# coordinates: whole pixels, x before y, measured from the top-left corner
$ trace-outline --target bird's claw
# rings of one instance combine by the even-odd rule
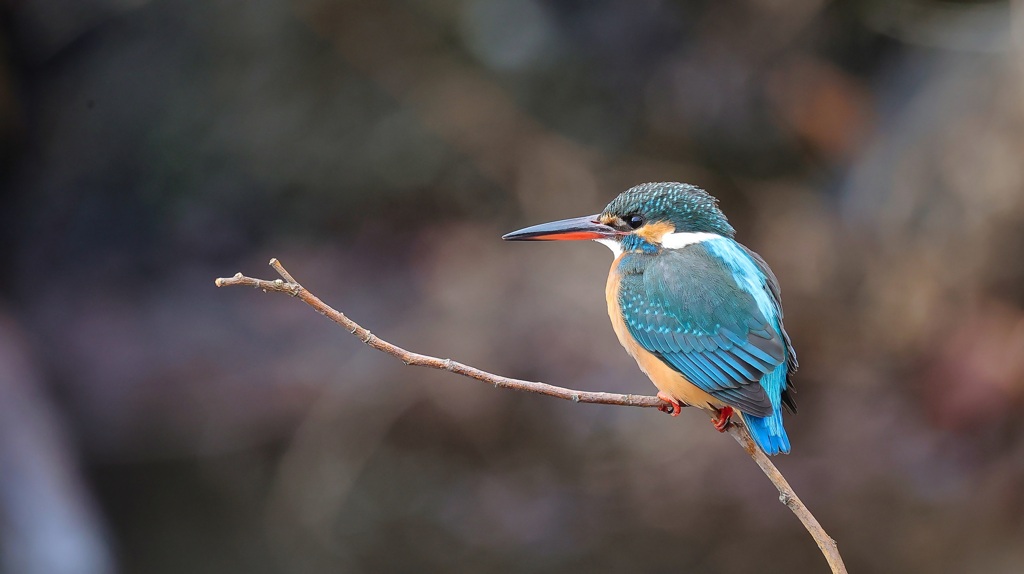
[[[662,391],[658,391],[657,397],[666,403],[657,407],[658,409],[663,412],[669,413],[673,417],[677,416],[681,413],[682,407],[680,403],[675,399]]]
[[[723,406],[718,412],[718,414],[716,418],[712,420],[714,427],[720,432],[725,432],[730,423],[730,419],[734,411],[730,406]]]

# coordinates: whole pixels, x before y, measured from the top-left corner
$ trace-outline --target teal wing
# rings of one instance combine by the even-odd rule
[[[785,328],[783,308],[781,302],[781,289],[774,273],[765,261],[759,254],[740,244],[736,244],[752,259],[760,272],[764,275],[773,307],[777,313],[778,324],[786,349],[786,359],[787,363],[786,376],[781,389],[781,400],[791,412],[796,413],[797,409],[794,395],[795,391],[792,379],[799,367],[797,356],[789,335]]]
[[[762,378],[786,361],[786,341],[760,309],[753,295],[738,285],[734,273],[699,244],[682,249],[663,252],[639,273],[624,275],[620,284],[619,301],[627,328],[637,342],[699,387],[724,403],[754,416],[767,417],[773,413],[772,402],[761,382]]]

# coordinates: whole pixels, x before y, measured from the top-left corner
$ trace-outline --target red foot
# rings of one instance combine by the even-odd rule
[[[720,432],[724,432],[730,423],[730,418],[735,411],[729,406],[723,406],[718,412],[718,417],[712,420],[714,427]]]
[[[657,397],[668,404],[657,407],[663,412],[667,412],[673,417],[677,416],[681,413],[682,406],[677,400],[662,391],[658,391]]]

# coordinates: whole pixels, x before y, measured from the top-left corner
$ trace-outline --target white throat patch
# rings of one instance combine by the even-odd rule
[[[664,235],[661,243],[664,248],[677,249],[690,245],[715,239],[722,238],[718,234],[703,232],[677,232]]]
[[[594,241],[604,245],[609,248],[612,252],[615,258],[622,254],[623,250],[621,245],[619,241],[612,239],[595,239]]]

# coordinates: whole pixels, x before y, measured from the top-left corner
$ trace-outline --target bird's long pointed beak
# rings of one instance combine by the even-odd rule
[[[568,219],[536,225],[506,234],[501,238],[505,240],[524,241],[573,240],[587,240],[609,238],[622,234],[619,231],[598,221],[599,215],[592,215],[583,217]]]

